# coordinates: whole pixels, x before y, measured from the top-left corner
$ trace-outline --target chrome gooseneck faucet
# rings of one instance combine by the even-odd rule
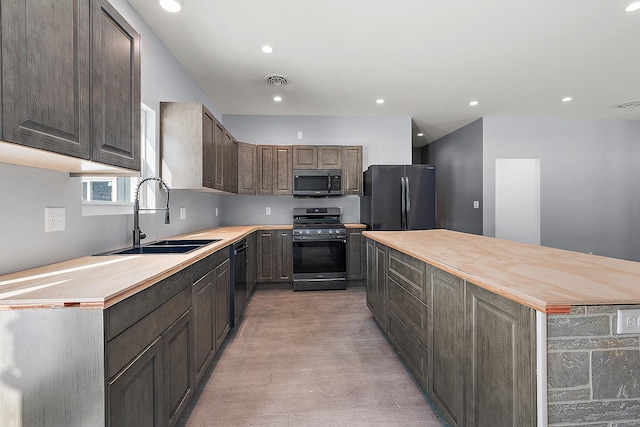
[[[161,178],[153,177],[149,177],[140,181],[136,188],[134,204],[134,214],[133,237],[133,247],[140,246],[140,241],[146,237],[146,234],[142,233],[139,224],[139,212],[142,210],[155,211],[160,210],[165,210],[165,224],[170,224],[169,203],[170,188]],[[139,206],[139,192],[142,184],[150,180],[157,181],[164,187],[167,193],[166,207],[164,209],[158,208],[145,208],[141,209]]]

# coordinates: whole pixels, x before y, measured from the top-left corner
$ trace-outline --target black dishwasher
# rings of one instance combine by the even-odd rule
[[[246,306],[247,298],[246,292],[247,288],[246,272],[247,252],[248,247],[246,238],[235,243],[232,247],[231,252],[232,268],[233,274],[231,282],[230,299],[230,326],[235,327],[239,322],[244,312]]]

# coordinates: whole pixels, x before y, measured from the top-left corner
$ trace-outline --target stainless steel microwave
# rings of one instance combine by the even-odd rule
[[[311,170],[295,169],[293,172],[293,195],[296,197],[318,197],[339,196],[343,196],[343,182],[341,169],[321,169]]]

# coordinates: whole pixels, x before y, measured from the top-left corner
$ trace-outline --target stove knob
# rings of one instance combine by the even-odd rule
[[[306,230],[306,234],[310,234],[310,231],[308,230]]]
[[[333,234],[334,232],[335,231],[330,229],[328,232],[329,234]]]
[[[317,234],[321,234],[323,232],[321,230],[317,230]]]

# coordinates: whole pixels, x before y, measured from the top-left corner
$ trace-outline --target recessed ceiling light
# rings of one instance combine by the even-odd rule
[[[640,9],[640,1],[636,1],[627,6],[625,9],[626,12],[632,12],[637,10]]]
[[[169,12],[175,13],[180,11],[181,10],[183,5],[182,0],[159,0],[159,3],[162,8]]]
[[[476,106],[478,105],[478,101],[472,101],[468,104],[471,106]]]
[[[562,102],[570,102],[572,99],[572,97],[564,97],[563,99],[562,97]]]
[[[383,104],[385,102],[384,99],[377,99],[376,102],[378,104]]]
[[[282,98],[280,96],[276,96],[272,99],[276,102],[278,102],[282,101]]]
[[[267,54],[272,53],[273,53],[274,50],[273,47],[266,45],[262,47],[262,52]]]
[[[420,133],[417,134],[418,137],[422,137],[424,135],[422,132]]]

